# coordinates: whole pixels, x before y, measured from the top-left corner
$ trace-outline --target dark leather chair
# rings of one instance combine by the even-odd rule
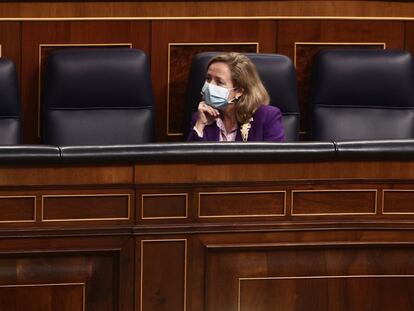
[[[19,144],[21,141],[21,114],[20,99],[17,75],[14,63],[8,59],[0,58],[0,145],[8,145]]]
[[[286,141],[294,141],[298,140],[299,132],[299,119],[300,115],[297,95],[296,76],[294,67],[291,61],[287,56],[275,54],[264,54],[246,53],[245,55],[249,57],[255,65],[264,85],[268,92],[270,97],[270,104],[278,107],[282,112]],[[202,87],[204,83],[208,63],[211,58],[222,53],[220,52],[206,52],[198,54],[193,58],[188,80],[185,107],[185,123],[186,137],[188,133],[192,114],[196,111],[201,98],[200,93]]]
[[[326,50],[320,52],[316,57],[313,65],[311,99],[311,139],[324,141],[329,140],[390,139],[405,139],[414,137],[414,65],[412,56],[408,52],[393,50]]]
[[[148,60],[144,52],[139,50],[114,48],[107,49],[62,50],[51,53],[48,58],[44,79],[43,106],[43,118],[44,124],[43,137],[45,144],[64,145],[97,145],[120,144],[136,144],[154,141],[153,94]]]

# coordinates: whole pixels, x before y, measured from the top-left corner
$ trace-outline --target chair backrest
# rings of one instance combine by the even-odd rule
[[[44,143],[59,145],[94,145],[117,144],[136,144],[154,141],[153,93],[148,60],[144,52],[139,50],[122,48],[107,48],[103,49],[59,50],[51,53],[48,58],[44,79],[43,106],[43,118],[44,124],[43,133]]]
[[[298,140],[299,132],[299,118],[300,116],[297,95],[296,76],[294,67],[291,61],[287,56],[275,54],[266,54],[246,53],[245,55],[250,58],[255,65],[259,75],[270,97],[270,104],[276,106],[281,110],[285,132],[286,141],[293,141]],[[191,116],[197,109],[201,97],[200,92],[205,80],[207,65],[210,59],[222,53],[220,52],[206,52],[198,54],[193,58],[188,80],[185,107],[185,123],[184,127],[188,134]]]
[[[311,139],[316,140],[392,139],[414,138],[414,65],[412,56],[408,52],[393,50],[365,50],[329,50],[321,51],[316,57],[313,65],[312,76],[311,105]]]
[[[6,145],[19,144],[21,141],[21,114],[20,99],[17,75],[14,63],[8,59],[0,58],[0,145]]]

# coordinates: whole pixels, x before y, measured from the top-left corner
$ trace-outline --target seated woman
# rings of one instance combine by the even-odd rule
[[[279,109],[269,105],[269,96],[261,81],[254,65],[249,58],[242,54],[236,53],[228,53],[215,57],[209,61],[205,84],[202,88],[201,92],[203,99],[198,106],[198,111],[193,115],[190,132],[187,141],[285,141],[284,132],[281,113]]]

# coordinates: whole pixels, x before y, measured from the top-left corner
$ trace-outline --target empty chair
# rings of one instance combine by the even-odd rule
[[[153,97],[148,60],[144,52],[139,50],[113,48],[115,49],[98,49],[64,50],[54,52],[49,55],[44,80],[43,105],[43,138],[45,143],[59,145],[97,145],[120,144],[136,144],[154,141]]]
[[[19,90],[17,76],[15,66],[13,62],[4,58],[0,58],[0,145],[6,145],[19,144],[21,141],[21,114]]]
[[[326,50],[319,53],[316,57],[313,65],[311,99],[311,139],[316,140],[346,140],[369,139],[398,139],[414,137],[414,83],[413,58],[408,52],[393,50]]]
[[[245,53],[255,65],[263,83],[270,96],[270,104],[278,107],[282,113],[286,141],[293,141],[298,140],[299,130],[299,107],[297,97],[296,76],[294,67],[290,59],[284,55],[272,54],[265,54]],[[200,92],[205,80],[208,61],[216,55],[222,54],[219,52],[205,52],[198,54],[193,58],[188,80],[185,107],[185,122],[186,136],[189,129],[192,114],[197,110],[198,104],[201,99]]]

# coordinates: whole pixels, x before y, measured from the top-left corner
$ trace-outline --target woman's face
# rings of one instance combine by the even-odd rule
[[[238,89],[234,89],[234,85],[233,85],[231,73],[230,69],[228,65],[222,62],[214,62],[209,66],[206,77],[206,82],[229,89],[230,91],[228,99],[229,101],[233,99],[242,95],[242,91]]]

